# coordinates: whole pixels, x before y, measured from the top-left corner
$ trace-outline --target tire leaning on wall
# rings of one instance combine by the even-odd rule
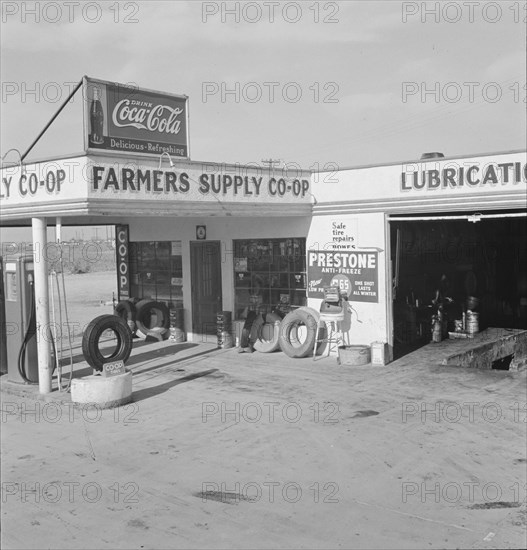
[[[136,305],[136,323],[137,331],[147,337],[152,337],[158,339],[163,339],[168,335],[170,326],[170,315],[168,307],[163,303],[148,299],[140,300]],[[155,313],[156,319],[155,327],[151,325],[152,313]]]
[[[282,320],[280,316],[274,313],[270,313],[265,315],[259,315],[251,327],[251,339],[254,343],[253,345],[255,350],[262,353],[271,353],[278,350],[280,347],[279,337],[280,339],[280,326]],[[265,330],[272,330],[272,338],[270,339],[266,338]]]
[[[283,352],[290,357],[295,358],[302,358],[312,353],[315,342],[316,331],[319,315],[313,308],[302,307],[288,313],[281,322],[280,330],[279,345]],[[295,339],[294,332],[302,325],[306,326],[307,332],[306,339],[301,344],[295,345]]]
[[[105,314],[95,318],[88,325],[83,334],[82,347],[82,351],[85,358],[89,365],[96,370],[102,371],[105,362],[122,360],[125,364],[130,355],[132,348],[132,333],[125,320],[116,315]],[[103,333],[108,330],[112,330],[117,340],[117,344],[113,352],[110,356],[106,357],[101,353],[100,344],[100,340]]]
[[[122,318],[128,325],[134,336],[137,328],[136,325],[136,316],[137,314],[136,305],[137,300],[133,299],[124,299],[117,304],[114,309],[114,314]]]

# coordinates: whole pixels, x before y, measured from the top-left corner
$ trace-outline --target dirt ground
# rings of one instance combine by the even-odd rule
[[[80,409],[3,393],[2,430],[2,548],[523,548],[526,532],[525,486],[526,480],[526,374],[435,366],[431,363],[380,367],[339,367],[334,360],[289,359],[283,354],[239,354],[234,350],[216,350],[213,344],[190,345],[166,342],[137,346],[130,361],[134,379],[134,403],[114,410]]]
[[[72,406],[69,394],[54,393],[50,400],[38,400],[38,394],[2,389],[2,548],[215,548],[524,548],[526,540],[527,422],[526,370],[517,372],[468,369],[435,365],[433,347],[383,367],[339,367],[334,359],[290,359],[282,353],[258,354],[216,349],[215,343],[136,342],[127,367],[133,371],[134,403],[112,410]],[[110,299],[114,278],[95,273],[100,279],[87,289],[85,274],[67,277],[73,318],[81,323],[112,308],[99,304]],[[76,374],[91,373],[77,355]]]

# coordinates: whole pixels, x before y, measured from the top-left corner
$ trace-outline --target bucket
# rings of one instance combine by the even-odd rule
[[[228,311],[224,311],[222,312],[218,312],[216,317],[217,323],[217,333],[218,347],[224,349],[233,347],[232,328],[232,312]]]
[[[432,342],[433,342],[437,343],[442,341],[442,321],[438,319],[435,319],[433,323],[432,330]]]
[[[341,365],[346,365],[357,366],[369,364],[371,361],[371,350],[370,346],[362,345],[351,345],[347,346],[339,346],[338,351],[338,363]]]
[[[388,345],[384,342],[376,342],[371,343],[371,361],[372,365],[385,365],[388,361]]]
[[[181,308],[174,308],[170,310],[170,339],[177,343],[181,343],[186,341],[186,334],[184,330],[184,310]]]
[[[172,327],[168,330],[170,330],[170,335],[169,339],[175,342],[176,343],[181,343],[186,342],[186,333],[182,330],[180,328]]]
[[[227,331],[223,331],[219,336],[218,334],[218,345],[221,349],[225,349],[232,348],[234,344],[233,343],[233,338],[231,333]]]
[[[479,332],[479,313],[470,311],[468,311],[466,315],[466,330],[469,334],[473,334]]]
[[[182,308],[171,308],[170,311],[170,316],[171,326],[176,327],[182,329],[184,329],[184,309]]]

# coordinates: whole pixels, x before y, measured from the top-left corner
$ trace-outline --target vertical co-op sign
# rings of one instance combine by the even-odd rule
[[[118,291],[118,301],[125,299],[130,298],[129,269],[129,255],[128,251],[129,247],[129,225],[116,225],[115,230],[116,252],[117,265]]]
[[[133,154],[158,155],[165,153],[178,158],[189,158],[188,127],[188,96],[168,94],[121,84],[84,77],[84,88],[86,96],[85,107],[85,151],[102,150]]]

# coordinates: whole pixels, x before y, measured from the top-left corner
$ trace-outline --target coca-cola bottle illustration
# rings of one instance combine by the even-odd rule
[[[98,145],[102,144],[104,140],[103,137],[104,113],[100,99],[100,90],[95,87],[93,98],[90,107],[90,130],[89,140],[91,144]]]

